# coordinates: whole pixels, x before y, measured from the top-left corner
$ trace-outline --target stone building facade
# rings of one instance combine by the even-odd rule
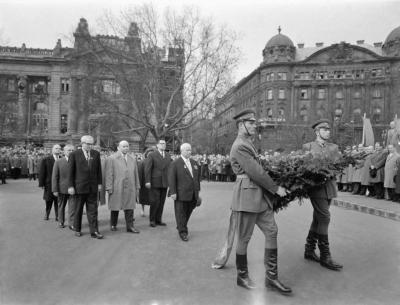
[[[139,151],[140,137],[134,134],[121,134],[111,135],[110,131],[118,122],[110,120],[104,109],[97,100],[106,97],[116,103],[124,99],[127,93],[119,84],[114,74],[108,74],[99,68],[94,73],[92,68],[93,64],[88,57],[105,51],[98,46],[106,44],[116,46],[125,51],[132,57],[139,52],[143,52],[136,24],[132,23],[126,37],[122,38],[104,35],[91,36],[88,29],[88,22],[82,17],[74,34],[74,44],[72,48],[62,46],[59,39],[53,49],[37,49],[27,48],[24,43],[21,48],[13,47],[0,47],[0,144],[24,144],[28,143],[49,146],[55,143],[77,142],[82,134],[92,134],[101,146],[114,146],[121,138],[129,140],[134,150]],[[169,49],[157,49],[161,57],[159,94],[161,102],[165,94],[173,88],[177,78],[174,72],[179,71],[179,61],[183,54],[181,50],[170,47]],[[133,68],[129,71],[140,80],[141,66],[136,63],[129,63]],[[150,135],[141,145],[147,146],[155,141]],[[182,94],[177,94],[176,103],[183,104]],[[134,88],[135,92],[141,91]]]
[[[362,119],[364,115],[372,121],[376,141],[380,141],[387,127],[396,114],[400,114],[400,26],[389,34],[384,43],[367,44],[362,39],[353,44],[343,42],[325,46],[321,42],[312,47],[306,47],[300,43],[295,46],[292,40],[278,29],[278,33],[269,40],[262,52],[263,60],[258,68],[240,81],[223,97],[217,103],[229,105],[233,104],[234,112],[244,108],[255,108],[258,118],[260,135],[257,140],[258,147],[262,150],[282,148],[291,149],[299,149],[302,143],[314,137],[309,125],[318,118],[329,118],[333,125],[333,134],[336,142],[343,146],[360,143],[362,130]],[[230,126],[223,106],[220,106],[221,111],[217,112],[216,132],[219,143],[224,143],[224,138],[231,138],[230,134],[237,131]],[[223,149],[228,150],[230,143]]]

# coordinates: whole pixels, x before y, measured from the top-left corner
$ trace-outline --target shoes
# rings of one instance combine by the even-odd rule
[[[117,227],[115,226],[111,226],[111,229],[109,230],[113,231],[117,231]]]
[[[166,226],[166,223],[162,222],[156,222],[156,225],[161,226]]]
[[[127,232],[132,233],[138,233],[136,234],[140,233],[140,230],[136,229],[134,226],[130,226],[132,227],[127,228]]]
[[[156,227],[156,223],[154,222],[150,222],[150,227]]]
[[[81,237],[82,235],[82,233],[80,232],[75,232],[75,236],[77,237]]]
[[[63,223],[59,223],[58,227],[61,228],[65,228],[65,225]]]
[[[188,241],[188,237],[187,233],[179,233],[179,235],[182,241],[188,242],[186,241]]]
[[[102,235],[98,232],[93,232],[95,233],[91,233],[91,237],[94,238],[99,239],[103,239],[104,236]]]
[[[49,220],[49,216],[45,215],[47,216],[44,216],[44,220]]]

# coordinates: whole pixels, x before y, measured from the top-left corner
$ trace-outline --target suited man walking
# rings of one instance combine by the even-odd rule
[[[196,162],[190,159],[191,153],[191,145],[187,143],[183,143],[180,148],[181,152],[181,156],[172,162],[169,171],[168,181],[169,183],[170,195],[174,202],[175,217],[180,238],[184,241],[188,241],[188,230],[187,225],[192,212],[196,206],[200,204],[201,200],[199,196],[200,186],[200,171]]]
[[[120,210],[124,210],[127,232],[132,233],[140,233],[140,231],[134,227],[134,209],[138,200],[140,186],[136,159],[129,155],[129,143],[126,141],[121,141],[118,146],[118,151],[106,160],[105,171],[105,189],[109,196],[108,204],[111,211],[110,219],[111,231],[116,231],[117,229],[118,215]]]
[[[168,187],[168,169],[172,160],[169,154],[165,152],[166,144],[165,139],[160,139],[157,145],[157,149],[153,152],[149,154],[148,159],[145,164],[145,187],[149,189],[150,210],[150,214],[149,218],[151,227],[156,227],[156,225],[163,226],[167,225],[162,220],[162,215]]]
[[[82,149],[78,149],[70,154],[69,159],[68,194],[72,195],[76,195],[76,208],[74,222],[75,231],[75,236],[79,237],[82,236],[81,231],[83,208],[85,204],[90,231],[92,238],[102,239],[104,237],[99,233],[98,226],[98,218],[97,195],[102,187],[102,173],[101,168],[100,153],[92,148],[94,141],[92,136],[86,135],[81,138]]]
[[[59,154],[60,156],[61,149],[60,145],[57,144],[52,147],[52,155],[45,157],[42,161],[40,166],[39,175],[39,187],[42,187],[44,189],[43,198],[45,200],[46,206],[44,220],[49,220],[49,216],[51,209],[54,203],[55,220],[58,221],[58,214],[57,197],[53,195],[52,190],[52,176],[53,168],[55,161],[59,159]]]
[[[69,155],[74,151],[74,146],[70,144],[66,144],[64,148],[64,157],[59,159],[55,161],[53,168],[52,177],[52,191],[54,196],[58,198],[58,205],[59,227],[64,229],[65,215],[65,208],[68,201],[68,219],[69,227],[72,231],[74,229],[73,225],[75,210],[75,199],[68,194],[68,165]]]

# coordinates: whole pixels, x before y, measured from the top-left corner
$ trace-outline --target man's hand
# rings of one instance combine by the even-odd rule
[[[171,197],[175,202],[177,199],[177,194],[172,194]]]
[[[145,183],[145,187],[148,189],[152,188],[151,187],[151,183]]]
[[[288,193],[287,189],[280,186],[278,186],[278,189],[276,193],[278,195],[281,197],[285,197]]]
[[[102,185],[100,183],[98,186],[98,191],[100,192],[102,189]]]
[[[74,187],[69,187],[68,190],[68,194],[71,195],[75,195],[75,191]]]
[[[53,192],[54,196],[57,197],[58,197],[58,192]]]

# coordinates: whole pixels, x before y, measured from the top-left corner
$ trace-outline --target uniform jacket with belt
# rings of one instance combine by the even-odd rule
[[[261,165],[257,152],[250,138],[240,134],[233,143],[230,154],[231,165],[233,171],[238,177],[233,187],[232,210],[235,211],[240,211],[258,213],[265,211],[268,207],[272,208],[275,199],[273,195],[277,192],[278,187]]]
[[[330,143],[326,143],[322,146],[319,142],[313,141],[303,145],[303,150],[309,151],[314,155],[321,155],[332,158],[334,160],[340,157],[340,153],[336,144]],[[331,199],[337,196],[337,185],[334,177],[333,179],[329,180],[323,185],[312,188],[309,192],[309,196],[312,198],[318,198]]]

